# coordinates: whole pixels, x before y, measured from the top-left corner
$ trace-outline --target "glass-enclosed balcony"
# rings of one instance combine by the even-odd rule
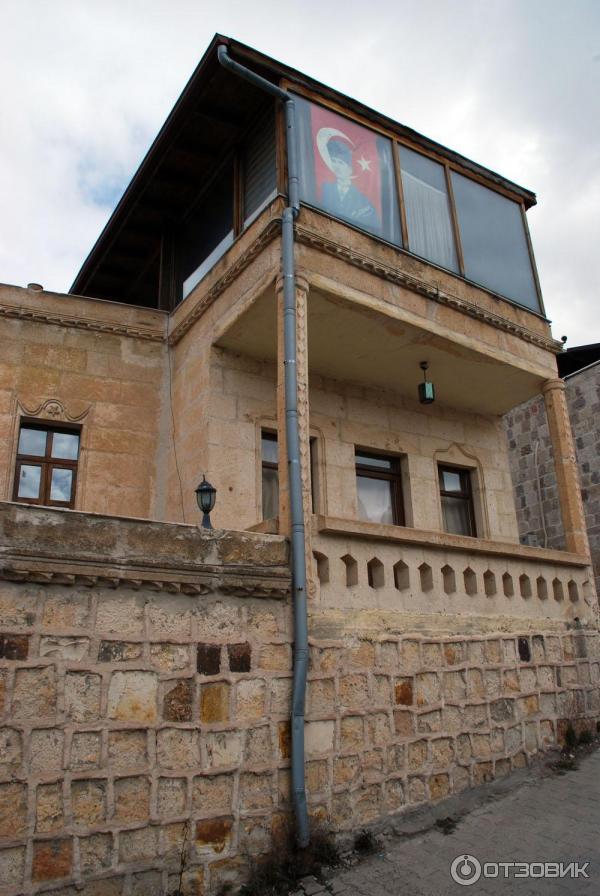
[[[535,203],[535,195],[497,174],[270,59],[255,54],[247,61],[260,73],[295,96],[302,204],[312,212],[312,226],[342,247],[367,236],[362,253],[405,271],[417,268],[421,282],[456,295],[467,293],[471,302],[500,298],[543,317],[544,312],[525,217],[526,209]],[[172,311],[194,292],[212,270],[219,276],[248,248],[248,238],[240,241],[254,224],[249,238],[259,237],[272,218],[280,215],[280,205],[266,213],[267,207],[286,192],[285,120],[279,105],[260,90],[225,71],[216,60],[217,38],[200,64],[73,284],[72,293]],[[354,233],[332,226],[332,220],[352,229]],[[245,59],[247,47],[235,49]],[[508,318],[519,312],[505,308]]]
[[[456,169],[447,162],[384,135],[334,111],[298,96],[296,100],[302,203],[340,221],[536,313],[543,311],[532,257],[523,204]],[[178,230],[176,304],[183,300],[276,194],[278,179],[274,109],[269,109],[249,133],[236,154],[224,162],[220,172],[196,202]]]

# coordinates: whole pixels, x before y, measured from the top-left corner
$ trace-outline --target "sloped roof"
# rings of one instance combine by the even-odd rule
[[[566,377],[574,374],[600,361],[600,343],[572,347],[557,355],[557,361],[559,372],[561,377]]]
[[[148,304],[148,296],[155,293],[160,274],[160,249],[165,224],[178,219],[227,153],[231,150],[268,101],[263,92],[222,68],[216,59],[219,44],[227,44],[231,55],[274,83],[284,78],[337,103],[368,120],[414,142],[511,192],[529,207],[536,202],[534,194],[501,176],[307,76],[231,38],[216,34],[210,44],[73,282],[70,293],[139,304]]]

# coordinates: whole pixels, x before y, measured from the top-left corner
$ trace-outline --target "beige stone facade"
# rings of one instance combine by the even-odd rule
[[[183,855],[185,892],[216,894],[224,883],[242,878],[249,858],[269,851],[273,837],[289,819],[289,710],[292,639],[286,540],[278,536],[221,532],[205,535],[197,527],[140,522],[4,504],[0,510],[1,554],[0,611],[1,637],[0,817],[2,891],[12,895],[54,886],[62,893],[167,893],[176,889]],[[334,573],[312,609],[306,735],[306,774],[311,816],[347,833],[526,766],[536,752],[562,739],[569,720],[580,731],[593,728],[600,711],[600,643],[596,629],[534,615],[522,608],[540,603],[539,596],[512,595],[513,617],[482,615],[492,596],[469,596],[475,611],[464,617],[420,612],[412,568],[396,598],[367,609],[351,601],[342,614],[324,605],[328,591],[344,588]],[[112,547],[110,557],[97,555],[97,524]]]
[[[4,339],[2,497],[10,503],[20,418],[81,425],[82,447],[75,513],[4,505],[2,607],[2,798],[12,813],[0,854],[7,894],[74,885],[94,894],[173,890],[184,849],[188,892],[216,893],[223,882],[242,876],[248,855],[267,851],[274,831],[289,817],[289,703],[292,667],[292,638],[285,543],[273,535],[231,536],[233,561],[245,569],[223,585],[223,557],[206,557],[193,489],[205,471],[218,490],[213,522],[223,530],[285,530],[285,489],[280,520],[262,521],[260,431],[282,432],[282,401],[278,402],[277,317],[278,236],[272,233],[274,205],[174,314],[6,287],[0,293]],[[546,324],[507,303],[500,321],[481,295],[423,295],[414,260],[407,272],[385,268],[388,250],[353,232],[354,255],[332,259],[314,237],[298,246],[307,321],[300,333],[309,382],[304,439],[316,439],[312,472],[304,451],[306,484],[313,473],[314,509],[304,501],[309,542],[311,663],[306,722],[307,786],[311,815],[345,833],[521,767],[539,750],[559,741],[568,723],[591,728],[600,714],[596,597],[587,554],[577,528],[577,501],[568,500],[564,518],[573,531],[569,552],[520,547],[501,414],[514,399],[556,377]],[[401,456],[406,527],[359,522],[353,460],[356,446]],[[478,539],[443,533],[437,463],[472,469]],[[417,360],[428,351],[439,400],[427,408],[416,402]],[[553,439],[564,440],[563,482],[571,476],[568,419],[555,410]],[[273,592],[263,581],[273,550],[279,565]],[[139,517],[164,523],[131,523],[118,517]],[[305,211],[302,218],[316,229],[318,215]]]
[[[288,548],[289,506],[284,438],[281,258],[282,195],[273,196],[185,298],[171,310],[7,286],[0,287],[0,662],[0,887],[9,896],[54,888],[63,896],[173,892],[184,855],[184,892],[209,895],[243,874],[249,856],[267,853],[274,833],[289,821],[289,728],[293,641]],[[568,724],[590,730],[600,715],[600,657],[596,595],[582,513],[571,432],[555,361],[556,344],[544,316],[306,205],[295,223],[300,450],[307,552],[310,665],[305,737],[310,815],[344,834],[524,766],[536,752],[560,741]],[[543,390],[550,422],[567,551],[520,546],[502,414]],[[77,428],[81,439],[74,509],[29,507],[14,500],[19,431],[22,423]],[[404,526],[359,521],[356,449],[396,458],[401,472]],[[475,537],[445,532],[438,466],[466,471],[471,482]],[[279,515],[263,519],[261,432],[279,434]],[[217,489],[213,533],[201,532],[194,490],[204,473]],[[437,391],[433,405],[418,403],[423,360]],[[524,205],[521,193],[483,172],[476,177]],[[473,171],[452,156],[456,170]]]
[[[0,287],[0,339],[3,345],[0,380],[0,487],[3,500],[12,500],[20,418],[33,418],[51,423],[73,423],[81,426],[82,442],[79,478],[74,507],[85,511],[152,518],[160,452],[161,410],[166,386],[164,334],[167,326],[164,313],[13,287]]]

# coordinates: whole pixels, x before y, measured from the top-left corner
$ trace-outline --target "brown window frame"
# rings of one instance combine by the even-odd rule
[[[459,467],[448,464],[438,464],[438,480],[440,492],[440,498],[442,509],[442,521],[444,524],[444,530],[450,534],[459,534],[468,537],[477,537],[477,529],[473,496],[472,477],[472,472],[469,468]],[[451,533],[445,528],[444,517],[444,509],[443,498],[445,497],[462,500],[467,505],[469,523],[471,532],[466,533]],[[461,492],[451,491],[443,488],[443,472],[450,472],[459,476],[461,487]]]
[[[54,425],[34,419],[21,418],[19,427],[13,489],[13,501],[26,504],[41,506],[59,507],[73,509],[75,505],[79,460],[81,452],[81,427],[64,424]],[[41,467],[39,496],[35,498],[20,497],[18,494],[21,468],[24,464]],[[45,455],[31,455],[19,453],[18,447],[22,429],[31,429],[46,432]],[[69,469],[73,473],[71,493],[71,498],[68,502],[54,500],[50,498],[53,469]],[[76,460],[52,457],[53,438],[55,434],[75,434],[79,436],[78,456]]]
[[[355,446],[355,475],[357,480],[359,475],[363,477],[388,481],[392,483],[392,509],[393,525],[406,526],[402,482],[401,456],[375,452],[371,450],[363,450],[359,446]],[[392,463],[389,471],[360,463],[356,461],[357,455],[379,461],[384,460]]]

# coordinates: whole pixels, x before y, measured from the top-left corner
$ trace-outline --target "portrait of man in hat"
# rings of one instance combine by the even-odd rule
[[[355,178],[353,163],[353,150],[349,140],[332,135],[330,139],[318,140],[318,147],[323,159],[336,178],[335,182],[323,183],[321,200],[324,209],[334,215],[356,223],[361,228],[378,230],[380,226],[379,218],[373,205],[369,200],[352,182]],[[331,130],[323,128],[319,136],[325,136],[322,132]]]

